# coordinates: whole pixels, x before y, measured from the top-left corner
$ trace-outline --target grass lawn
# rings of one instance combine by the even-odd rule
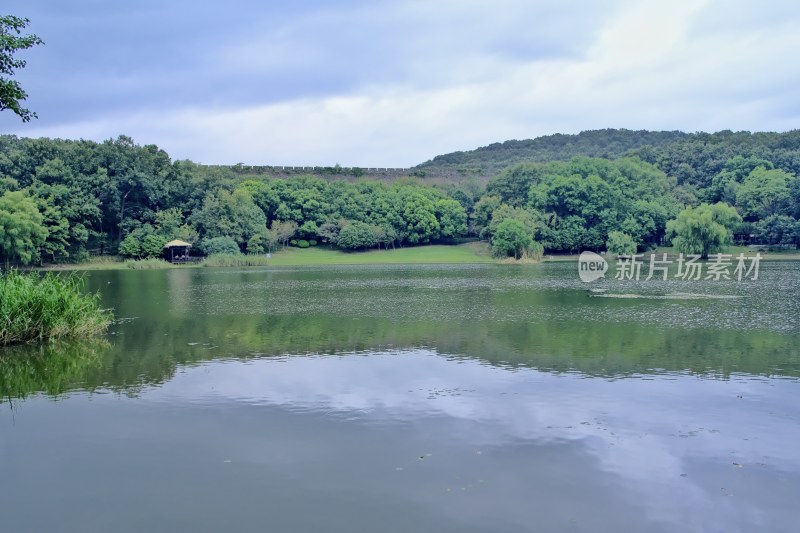
[[[399,248],[392,250],[372,250],[360,252],[347,252],[321,247],[313,247],[305,249],[289,248],[272,254],[269,264],[277,266],[304,265],[371,264],[391,264],[472,263],[492,263],[497,262],[490,255],[488,244],[481,242],[475,242],[459,245],[434,245]]]
[[[800,260],[800,250],[778,250],[774,251],[764,251],[760,252],[763,260]],[[722,253],[736,256],[740,253],[744,253],[746,257],[751,257],[758,253],[756,249],[745,246],[727,246],[723,248]],[[578,261],[580,254],[544,254],[543,259],[544,262]],[[667,253],[669,257],[678,256],[678,253],[674,247],[657,247],[659,248],[638,253],[648,260],[651,253],[659,256],[664,253]]]
[[[761,251],[761,255],[764,260],[796,260],[800,259],[800,251],[796,250],[778,250],[774,251]],[[740,246],[733,245],[723,247],[722,253],[736,256],[742,252],[747,257],[755,256],[758,250],[747,246]],[[672,247],[660,247],[652,251],[643,252],[649,258],[649,253],[661,254],[666,253],[670,256],[677,256],[678,252]]]
[[[493,263],[497,262],[490,254],[488,242],[471,242],[460,245],[431,245],[399,248],[392,250],[371,250],[359,252],[347,252],[324,247],[298,248],[289,248],[273,253],[271,259],[266,260],[264,266],[342,265],[357,264],[444,264]],[[127,263],[117,257],[101,257],[79,264],[49,265],[42,270],[106,270],[130,268]],[[189,265],[170,265],[165,262],[163,268],[193,268],[202,266],[202,262]]]

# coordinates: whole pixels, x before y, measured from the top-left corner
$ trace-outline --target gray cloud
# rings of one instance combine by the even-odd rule
[[[796,127],[798,116],[795,93],[800,71],[788,59],[800,53],[800,39],[795,31],[800,11],[793,3],[770,3],[769,9],[743,2],[679,1],[668,4],[620,0],[614,3],[505,0],[494,4],[461,1],[329,2],[232,2],[205,10],[188,1],[126,5],[103,2],[15,2],[7,10],[33,19],[31,29],[46,39],[47,45],[28,52],[29,65],[18,77],[30,94],[28,105],[39,113],[40,120],[24,125],[6,113],[0,116],[0,127],[17,134],[101,139],[126,133],[143,143],[157,143],[177,158],[190,158],[204,162],[268,164],[348,164],[366,166],[410,166],[442,153],[514,138],[603,127],[698,130],[737,129],[787,129]]]
[[[580,40],[586,41],[590,28],[572,24],[578,35],[565,35],[561,30],[571,25],[567,8],[528,8],[522,16],[499,5],[497,12],[487,14],[460,3],[408,3],[337,2],[334,7],[325,2],[304,2],[297,6],[283,2],[229,2],[212,9],[198,9],[196,3],[186,1],[122,3],[85,1],[13,3],[8,9],[32,19],[31,29],[47,40],[47,45],[26,53],[31,66],[18,76],[30,93],[30,105],[39,110],[41,125],[56,124],[100,115],[172,109],[183,105],[220,107],[265,104],[300,98],[345,94],[365,85],[402,83],[417,87],[439,85],[478,75],[471,68],[477,58],[523,62],[543,57],[580,53]]]

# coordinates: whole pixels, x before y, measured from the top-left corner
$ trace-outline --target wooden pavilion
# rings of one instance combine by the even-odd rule
[[[171,241],[164,245],[165,258],[173,264],[189,262],[189,248],[191,248],[191,244],[177,239]]]

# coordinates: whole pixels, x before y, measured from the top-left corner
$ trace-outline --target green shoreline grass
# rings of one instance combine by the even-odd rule
[[[787,250],[785,251],[760,251],[763,261],[788,260],[800,260],[800,250]],[[730,254],[736,256],[740,253],[744,253],[746,257],[754,257],[758,251],[746,246],[729,246],[723,248],[721,253]],[[542,261],[545,262],[578,261],[580,254],[544,254]],[[662,253],[667,253],[669,258],[675,258],[680,254],[672,247],[657,247],[659,248],[637,253],[649,259],[650,254],[655,254],[660,257]]]
[[[458,245],[432,245],[400,248],[387,250],[372,250],[357,252],[345,252],[328,248],[316,247],[304,249],[291,248],[275,253],[269,261],[271,265],[280,266],[321,265],[397,264],[452,264],[497,263],[495,259],[491,257],[488,244],[477,242]]]
[[[201,262],[189,264],[173,265],[158,259],[134,261],[111,257],[95,258],[85,263],[46,266],[40,270],[96,270],[219,267],[247,267],[339,265],[426,264],[499,264],[507,262],[493,258],[487,242],[472,242],[459,245],[430,245],[383,250],[372,250],[356,252],[348,252],[320,246],[303,249],[297,248],[288,248],[273,253],[269,259],[262,255],[256,256],[236,255],[213,256]],[[800,252],[796,251],[761,252],[763,260],[800,260]],[[545,254],[541,262],[578,261],[579,254]],[[755,255],[755,251],[747,247],[734,246],[723,249],[724,253],[737,254],[743,251],[748,257]],[[641,253],[647,256],[651,253],[677,256],[677,252],[671,247],[664,247]]]
[[[348,252],[320,246],[303,249],[289,247],[271,254],[269,259],[264,255],[255,256],[237,255],[212,256],[199,263],[175,265],[157,259],[133,261],[109,257],[98,258],[84,263],[52,265],[41,268],[41,270],[67,271],[78,270],[150,269],[159,268],[233,267],[248,266],[299,266],[322,265],[395,264],[458,264],[499,263],[491,255],[487,242],[472,242],[458,245],[431,245],[399,248],[387,250],[373,250],[354,252]]]
[[[37,273],[24,274],[13,270],[0,275],[0,346],[36,341],[71,338],[88,338],[103,333],[107,328],[112,317],[110,311],[99,309],[99,294],[85,294],[83,279],[75,275],[63,276],[50,273],[41,276]]]

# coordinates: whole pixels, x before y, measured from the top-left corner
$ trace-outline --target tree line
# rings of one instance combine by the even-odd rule
[[[308,176],[289,179],[244,176],[230,168],[201,166],[188,161],[171,161],[167,153],[153,145],[139,146],[126,136],[103,142],[19,138],[0,136],[0,249],[4,260],[24,263],[84,260],[89,254],[119,253],[125,257],[143,258],[161,255],[163,244],[176,238],[193,243],[201,253],[235,252],[260,253],[285,245],[310,246],[323,243],[349,250],[454,241],[468,235],[468,211],[476,198],[461,190],[435,188],[415,179],[401,179],[391,184],[367,180],[352,182],[324,180]]]
[[[329,245],[348,250],[457,242],[465,237],[489,239],[496,255],[520,257],[590,249],[627,253],[669,243],[704,255],[733,240],[792,246],[800,241],[800,182],[794,169],[793,144],[768,152],[746,143],[696,143],[697,137],[682,136],[673,144],[639,148],[635,156],[615,158],[575,157],[569,160],[518,164],[497,173],[482,190],[472,179],[458,184],[432,186],[413,176],[388,183],[363,179],[352,181],[305,176],[283,179],[244,173],[235,167],[203,166],[187,161],[172,161],[168,154],[154,145],[139,145],[125,135],[102,142],[0,137],[0,257],[7,263],[46,263],[84,260],[91,254],[118,254],[133,258],[159,257],[167,240],[188,240],[199,253],[264,253],[283,246]]]
[[[800,180],[796,174],[779,168],[770,160],[736,154],[719,166],[719,171],[709,179],[699,183],[688,180],[689,171],[678,177],[665,173],[660,166],[636,156],[613,159],[578,157],[566,162],[557,161],[541,164],[520,164],[501,172],[488,183],[485,194],[474,207],[474,219],[482,237],[491,238],[498,214],[502,218],[512,216],[523,222],[547,251],[564,252],[608,249],[616,253],[630,253],[668,244],[675,245],[679,251],[707,255],[732,242],[790,246],[800,245]]]

